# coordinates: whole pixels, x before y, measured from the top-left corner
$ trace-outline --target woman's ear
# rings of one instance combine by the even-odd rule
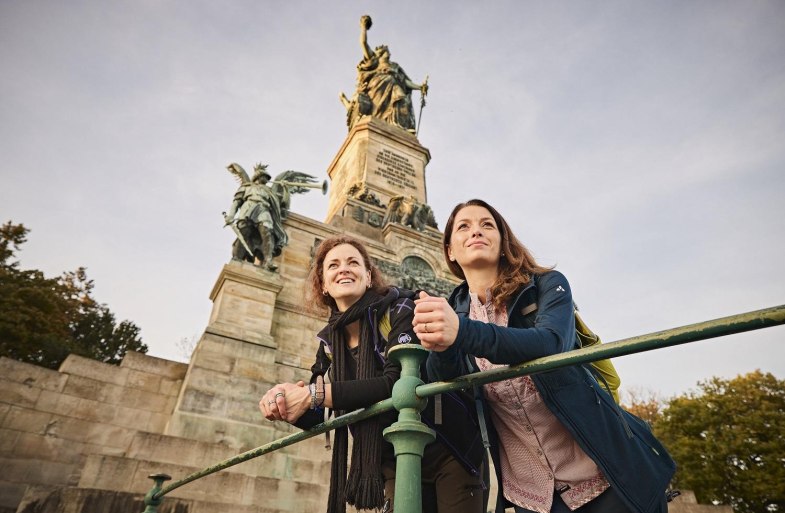
[[[455,261],[455,257],[453,256],[452,251],[449,245],[447,246],[448,256],[449,260],[453,262]]]

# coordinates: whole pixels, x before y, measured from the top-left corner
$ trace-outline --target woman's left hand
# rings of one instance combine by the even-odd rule
[[[412,324],[422,346],[433,351],[440,352],[449,348],[456,341],[459,325],[458,317],[445,298],[430,296],[424,292],[420,292],[420,298],[415,301],[415,313]]]

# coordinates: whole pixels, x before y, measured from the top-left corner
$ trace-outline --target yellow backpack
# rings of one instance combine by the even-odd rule
[[[621,384],[621,380],[610,358],[591,362],[592,367],[601,377],[606,389],[618,404],[620,399],[618,390]],[[581,348],[588,347],[602,343],[598,335],[591,331],[580,316],[576,307],[574,312],[576,332],[579,344]]]

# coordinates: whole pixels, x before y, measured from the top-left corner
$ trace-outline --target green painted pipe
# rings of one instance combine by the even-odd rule
[[[274,451],[314,437],[332,430],[366,419],[393,409],[393,400],[391,398],[379,402],[368,408],[349,413],[315,426],[309,430],[292,434],[259,447],[250,450],[199,471],[191,474],[182,479],[171,484],[156,493],[153,497],[158,498],[182,486],[198,479]]]
[[[687,343],[785,324],[785,305],[779,306],[726,317],[598,345],[540,358],[514,366],[471,374],[457,378],[449,382],[431,383],[419,386],[416,391],[419,397],[429,397],[451,391],[468,388],[514,377],[533,374],[571,365],[584,363],[679,345]]]

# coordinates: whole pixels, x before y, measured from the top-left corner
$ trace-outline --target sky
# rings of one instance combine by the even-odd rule
[[[454,204],[477,196],[496,206],[541,264],[554,265],[568,277],[584,319],[606,342],[785,303],[785,88],[785,6],[783,2],[721,0],[569,2],[341,1],[97,1],[3,0],[0,7],[0,222],[22,223],[32,231],[18,256],[23,268],[39,268],[52,277],[84,265],[95,284],[94,296],[118,316],[138,324],[150,355],[184,361],[180,340],[201,336],[211,312],[210,291],[229,256],[233,233],[223,227],[221,212],[228,209],[237,184],[224,168],[233,161],[250,170],[257,161],[267,162],[273,175],[290,168],[325,179],[327,168],[346,137],[345,111],[337,95],[352,93],[359,59],[359,17],[372,15],[369,45],[385,44],[415,83],[429,77],[430,88],[418,135],[433,157],[426,170],[428,198],[441,228]],[[785,327],[777,327],[616,359],[623,387],[665,398],[696,389],[697,383],[715,376],[727,378],[758,369],[785,379]],[[326,217],[327,199],[314,192],[293,198],[292,211],[321,221]]]

